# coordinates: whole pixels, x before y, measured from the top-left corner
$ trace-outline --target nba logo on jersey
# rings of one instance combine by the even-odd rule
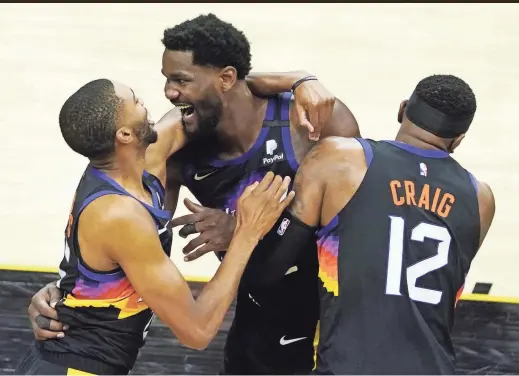
[[[420,174],[421,176],[425,176],[426,178],[427,174],[427,165],[425,163],[421,162],[419,165],[420,169]]]
[[[277,230],[277,234],[281,236],[285,233],[286,230],[290,223],[290,221],[288,218],[284,218],[281,223]]]

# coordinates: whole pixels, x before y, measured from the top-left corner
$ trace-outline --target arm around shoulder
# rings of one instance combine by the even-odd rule
[[[360,137],[360,130],[356,119],[348,107],[340,100],[336,98],[331,118],[328,124],[323,127],[321,134],[321,138],[330,136],[353,137]]]
[[[183,147],[187,142],[186,136],[182,128],[181,119],[181,114],[178,109],[174,108],[161,118],[154,128],[157,133],[157,141],[147,147],[145,158],[146,164],[145,169],[159,179],[164,186],[166,182],[166,162],[168,158]]]

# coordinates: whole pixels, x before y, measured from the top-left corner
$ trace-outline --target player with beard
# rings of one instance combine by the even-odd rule
[[[172,103],[188,107],[183,112],[183,123],[186,134],[194,140],[168,161],[167,182],[167,207],[174,211],[181,185],[186,186],[203,206],[197,205],[186,199],[186,206],[194,213],[173,220],[171,226],[185,226],[179,233],[184,236],[195,233],[201,233],[189,242],[184,249],[187,259],[191,260],[211,251],[218,252],[221,259],[227,248],[236,224],[237,199],[246,186],[262,179],[268,171],[285,176],[294,176],[300,162],[313,145],[302,123],[305,111],[301,106],[292,105],[291,93],[261,97],[255,96],[248,87],[246,78],[251,68],[250,46],[245,36],[233,26],[212,15],[203,15],[164,31],[163,41],[165,48],[162,61],[162,74],[166,77],[165,94]],[[283,232],[284,223],[277,223],[273,231],[260,242],[258,251],[253,254],[241,281],[237,297],[236,314],[226,341],[222,374],[301,374],[310,372],[313,366],[313,343],[319,312],[317,284],[317,253],[315,243],[309,242],[298,244],[308,251],[286,268],[279,269],[276,262],[278,255],[271,253],[271,238]],[[309,121],[316,129],[310,129],[312,138],[334,135],[350,137],[359,135],[357,123],[347,107],[334,97],[329,107],[310,114]],[[314,77],[294,74],[276,87],[279,91],[291,91],[312,98],[323,90]],[[291,237],[305,239],[309,229],[302,226]]]
[[[179,231],[182,237],[199,231],[199,236],[190,241],[184,249],[187,259],[191,260],[211,251],[220,252],[228,250],[236,225],[237,199],[248,185],[261,180],[270,170],[279,175],[293,177],[300,162],[319,136],[359,136],[358,126],[349,109],[326,90],[314,77],[302,72],[290,74],[249,74],[251,61],[250,46],[245,36],[233,26],[212,15],[204,15],[165,30],[163,41],[165,48],[162,59],[162,72],[166,78],[165,93],[170,102],[183,109],[182,123],[190,143],[167,162],[166,207],[173,212],[176,208],[180,186],[185,185],[204,206],[185,201],[186,205],[194,214],[175,219],[170,224],[174,226],[187,225]],[[226,343],[224,373],[255,373],[266,374],[309,373],[313,366],[313,342],[318,316],[317,263],[315,242],[300,245],[311,250],[287,270],[277,270],[267,265],[275,264],[275,257],[269,251],[269,242],[261,241],[262,249],[252,255],[238,293],[236,316]],[[61,324],[42,316],[56,318],[56,314],[49,306],[49,302],[60,298],[59,291],[51,283],[34,296],[28,312],[37,338],[55,338],[62,328]],[[36,317],[47,321],[37,323]],[[296,100],[291,99],[291,88]],[[269,277],[269,282],[258,277]],[[267,236],[276,236],[275,230]],[[310,140],[306,128],[311,131]]]
[[[167,158],[185,143],[178,110],[174,109],[161,119],[155,130],[144,106],[129,87],[102,78],[84,85],[67,100],[60,111],[59,122],[63,137],[72,150],[90,159],[76,190],[65,233],[65,254],[60,266],[60,279],[57,284],[65,297],[55,306],[60,319],[71,328],[62,340],[53,339],[34,343],[18,366],[15,374],[47,374],[64,375],[76,373],[107,374],[127,374],[131,369],[144,342],[154,311],[185,346],[204,349],[216,333],[233,299],[246,264],[257,243],[272,226],[281,212],[293,198],[293,192],[287,193],[290,179],[269,174],[261,182],[247,188],[239,201],[238,223],[226,258],[213,279],[205,287],[195,301],[184,278],[170,259],[172,231],[166,226],[173,214],[164,209],[164,189]]]

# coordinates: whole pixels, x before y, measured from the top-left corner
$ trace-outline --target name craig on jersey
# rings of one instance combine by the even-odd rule
[[[275,155],[271,157],[263,157],[262,164],[263,166],[274,163],[280,161],[284,160],[284,153],[282,152],[280,153]]]

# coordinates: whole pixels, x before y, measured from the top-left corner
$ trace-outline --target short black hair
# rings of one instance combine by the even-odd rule
[[[83,86],[68,98],[62,107],[59,116],[59,123],[62,135],[67,144],[76,152],[90,159],[97,159],[110,156],[115,151],[115,139],[116,127],[121,101],[116,95],[113,83],[107,79],[99,79],[90,82]]]
[[[193,63],[197,65],[223,68],[227,66],[231,66],[235,68],[237,72],[237,78],[241,80],[245,78],[249,73],[251,69],[251,60],[250,45],[245,35],[231,24],[221,20],[213,14],[202,15],[165,30],[162,42],[166,49],[174,51],[191,51],[193,54]]]
[[[476,111],[476,98],[470,86],[463,80],[453,75],[432,75],[421,80],[415,88],[415,93],[426,103],[430,106],[438,110],[444,114],[456,119],[466,118],[474,115]]]

